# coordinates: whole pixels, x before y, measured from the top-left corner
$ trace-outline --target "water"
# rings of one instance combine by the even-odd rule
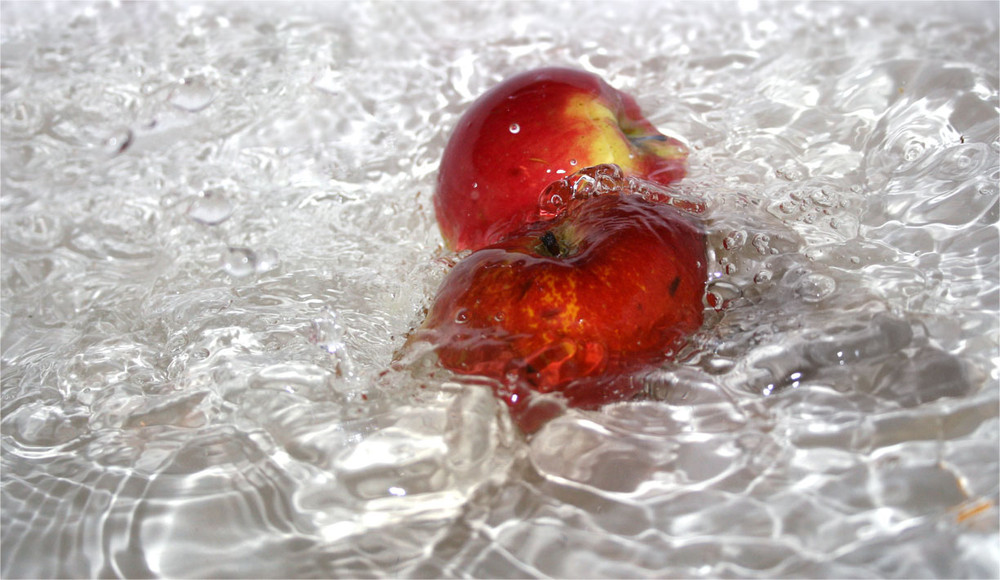
[[[168,4],[4,3],[2,25],[2,576],[132,576],[995,577],[1000,573],[998,442],[998,56],[996,4],[506,4],[500,3]],[[692,146],[691,171],[676,193],[704,198],[713,257],[706,326],[675,363],[649,373],[645,398],[592,412],[569,412],[526,440],[486,388],[437,371],[424,352],[393,362],[455,257],[442,248],[430,201],[439,156],[456,119],[474,98],[506,75],[552,63],[584,67],[635,95],[654,124]]]

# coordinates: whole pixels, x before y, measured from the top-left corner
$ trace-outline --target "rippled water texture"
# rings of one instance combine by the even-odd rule
[[[998,61],[996,4],[543,3],[169,4],[141,3],[2,4],[2,576],[188,576],[927,577],[998,577],[998,535]],[[584,67],[636,96],[655,125],[692,146],[691,172],[678,190],[705,199],[712,257],[708,323],[677,362],[650,373],[644,399],[560,417],[528,440],[517,433],[487,387],[449,377],[422,358],[392,363],[455,257],[443,249],[430,202],[437,164],[451,128],[472,99],[503,78],[527,68],[554,64]]]

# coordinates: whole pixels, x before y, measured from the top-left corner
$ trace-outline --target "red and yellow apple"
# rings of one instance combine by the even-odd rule
[[[613,162],[628,174],[666,185],[685,175],[688,150],[680,141],[661,134],[643,115],[635,100],[591,73],[572,69],[545,68],[516,75],[485,93],[462,115],[443,153],[434,200],[437,219],[447,245],[454,250],[477,249],[501,240],[527,223],[540,219],[537,213],[538,196],[548,184],[581,168]]]
[[[641,387],[628,374],[647,365],[661,362],[701,325],[707,266],[705,236],[690,215],[668,204],[620,192],[572,199],[554,219],[529,223],[503,240],[471,253],[449,272],[438,291],[425,322],[414,338],[432,341],[441,365],[457,373],[494,378],[498,395],[505,399],[521,429],[531,432],[565,405],[588,408],[632,397]]]

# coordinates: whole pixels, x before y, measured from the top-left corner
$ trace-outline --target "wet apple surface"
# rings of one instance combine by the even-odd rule
[[[642,384],[628,373],[662,361],[702,324],[703,295],[707,278],[704,235],[690,215],[670,205],[624,191],[571,200],[556,218],[529,224],[504,241],[472,253],[454,267],[441,286],[420,335],[436,343],[440,364],[455,372],[489,377],[498,381],[498,394],[509,403],[514,417],[526,432],[557,412],[560,404],[589,408],[631,397]],[[538,398],[538,394],[559,393],[553,398]]]
[[[688,148],[680,141],[662,134],[645,118],[633,97],[612,87],[596,75],[574,69],[548,68],[529,71],[510,78],[478,98],[459,120],[443,153],[434,200],[437,219],[445,241],[455,250],[476,249],[502,239],[527,222],[537,220],[536,205],[539,193],[550,183],[581,168],[604,163],[616,163],[627,173],[666,185],[685,176]]]

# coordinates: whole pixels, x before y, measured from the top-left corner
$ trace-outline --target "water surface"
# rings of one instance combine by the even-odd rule
[[[4,3],[2,23],[2,196],[2,576],[351,577],[998,577],[998,537],[998,196],[1000,145],[996,3],[635,3],[483,3],[187,4],[143,3]],[[391,363],[456,256],[444,251],[430,205],[436,167],[452,126],[475,97],[507,76],[544,64],[582,67],[636,96],[653,123],[692,146],[690,173],[677,192],[705,199],[712,250],[707,324],[677,361],[650,372],[643,400],[562,416],[529,440],[518,434],[486,386],[448,376],[419,359],[406,366]]]

